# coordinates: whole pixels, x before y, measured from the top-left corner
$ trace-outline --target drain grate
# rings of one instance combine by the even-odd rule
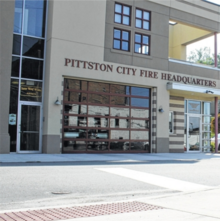
[[[107,204],[96,205],[84,206],[80,206],[50,209],[32,210],[16,212],[0,213],[0,221],[49,221],[65,219],[70,219],[84,217],[90,217],[106,215],[125,213],[144,211],[153,210],[163,209],[164,208],[144,203],[134,201],[132,202],[117,203]]]

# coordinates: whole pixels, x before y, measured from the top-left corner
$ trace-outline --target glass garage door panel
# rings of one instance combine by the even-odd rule
[[[40,106],[28,105],[21,105],[21,115],[20,134],[20,151],[39,151],[39,143],[40,123]]]

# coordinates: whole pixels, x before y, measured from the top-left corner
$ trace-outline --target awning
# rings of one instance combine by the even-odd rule
[[[204,87],[192,85],[187,84],[183,84],[171,82],[168,82],[167,85],[167,90],[177,92],[177,91],[183,94],[183,95],[185,94],[202,96],[211,98],[218,97],[220,98],[220,89],[218,89],[211,87]]]

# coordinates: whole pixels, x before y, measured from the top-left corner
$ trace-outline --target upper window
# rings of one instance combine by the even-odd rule
[[[130,26],[131,14],[131,8],[128,6],[116,3],[115,6],[115,16],[114,20],[116,23],[120,23],[121,24]]]
[[[135,53],[138,53],[148,55],[150,54],[150,36],[145,35],[141,34],[137,34],[136,32],[135,37]]]
[[[203,1],[214,4],[219,5],[220,5],[219,0],[203,0]]]
[[[150,30],[150,12],[139,9],[136,9],[135,24],[136,28],[142,28],[140,29]]]
[[[130,32],[128,31],[126,31],[118,29],[114,29],[114,33],[113,48],[116,49],[120,50],[129,51],[130,39]]]

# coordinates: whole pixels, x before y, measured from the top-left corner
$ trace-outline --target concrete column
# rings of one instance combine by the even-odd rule
[[[215,97],[215,151],[217,154],[218,150],[218,97]]]
[[[14,10],[15,4],[14,0],[8,1],[0,1],[0,57],[0,153],[10,153],[10,137],[8,131],[9,104],[10,94],[10,83],[11,71],[12,49],[13,34],[14,18]]]
[[[219,66],[218,65],[217,60],[217,53],[218,55],[217,46],[217,33],[214,33],[214,53],[215,67]]]

